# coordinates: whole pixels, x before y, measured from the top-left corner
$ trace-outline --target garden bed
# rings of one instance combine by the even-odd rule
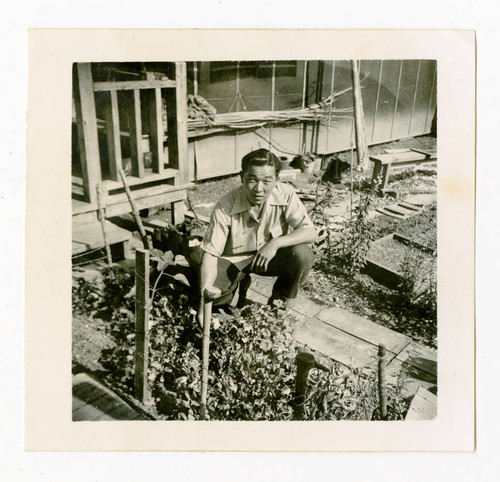
[[[434,250],[415,241],[409,239],[396,233],[392,233],[377,240],[373,243],[366,260],[365,272],[371,276],[374,280],[392,289],[396,289],[409,280],[404,278],[411,275],[415,295],[418,296],[428,289],[431,282],[431,277],[435,277],[436,269],[436,259]]]

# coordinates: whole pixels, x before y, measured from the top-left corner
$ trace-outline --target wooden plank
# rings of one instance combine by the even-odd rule
[[[135,360],[134,383],[134,394],[137,399],[144,402],[148,396],[148,378],[147,374],[148,370],[148,346],[150,289],[149,282],[149,250],[141,249],[136,249],[136,273],[135,277],[136,293],[136,298],[135,329],[136,333],[135,340]]]
[[[409,407],[405,420],[415,421],[420,420],[432,420],[436,418],[437,414],[437,396],[432,393],[423,387],[419,387]]]
[[[162,115],[162,103],[161,88],[156,88],[149,93],[149,109],[150,131],[149,139],[150,141],[150,148],[152,155],[152,166],[153,172],[161,174],[164,168],[163,134],[164,134]]]
[[[166,194],[181,193],[187,189],[186,185],[182,185],[175,186],[168,184],[162,184],[130,191],[135,201],[159,194],[165,193]],[[106,209],[115,204],[128,200],[126,193],[122,192],[117,194],[108,195],[107,205]],[[174,196],[171,200],[166,200],[163,204],[178,201],[186,198],[186,193]],[[107,211],[107,218],[111,217]]]
[[[78,138],[83,182],[84,196],[86,201],[92,203],[96,202],[96,184],[101,181],[101,172],[97,130],[97,126],[94,95],[90,63],[77,63],[75,74],[73,78],[73,92],[75,104],[78,132]]]
[[[117,93],[116,91],[111,91],[109,104],[106,107],[105,114],[108,151],[109,173],[110,177],[115,181],[119,181],[119,171],[122,167],[122,157],[120,135],[120,126]]]
[[[435,149],[423,149],[411,148],[412,151],[423,154],[428,157],[433,157],[435,158],[437,154],[437,150]]]
[[[73,386],[72,394],[73,400],[72,407],[72,411],[77,410],[87,404],[91,403],[99,398],[104,394],[97,390],[95,384],[89,382],[85,382]]]
[[[162,173],[150,174],[146,175],[142,178],[139,178],[131,176],[126,177],[127,184],[129,187],[137,185],[144,185],[146,186],[150,183],[158,182],[163,180],[174,179],[178,176],[178,169],[164,169]],[[103,186],[108,192],[114,190],[119,189],[123,189],[123,183],[120,181],[106,180],[103,182]],[[171,184],[170,187],[174,187]]]
[[[428,157],[426,155],[417,152],[409,151],[411,152],[398,153],[371,155],[370,158],[373,161],[379,161],[383,164],[386,164],[398,161],[413,161],[424,160]]]
[[[140,96],[140,91],[136,89],[133,90],[127,112],[128,118],[128,123],[130,135],[131,162],[132,164],[132,175],[141,178],[145,176],[142,143],[141,105]]]
[[[301,315],[309,317],[307,318],[316,316],[327,307],[324,303],[316,301],[312,299],[301,293],[300,292],[297,298],[292,304],[291,306],[291,310]]]
[[[111,419],[116,420],[133,420],[137,418],[140,414],[136,411],[126,405],[121,405],[108,413],[107,416],[111,417]]]
[[[78,409],[72,413],[72,419],[74,422],[95,420],[96,418],[100,418],[104,417],[104,418],[109,420],[113,420],[113,418],[109,416],[104,415],[101,411],[92,405],[88,404]]]
[[[166,91],[168,130],[168,144],[169,162],[170,166],[179,170],[179,183],[183,184],[188,181],[188,147],[187,124],[187,93],[186,62],[175,62],[175,74],[176,86],[175,90],[171,89]]]
[[[150,89],[161,88],[170,88],[172,89],[176,87],[176,82],[173,80],[143,80],[141,81],[123,81],[101,82],[95,82],[93,88],[94,91],[107,91],[130,90]]]
[[[72,251],[72,254],[77,254],[92,249],[104,247],[101,223],[96,221],[95,223],[82,225],[72,226],[72,240],[75,244]],[[131,239],[132,234],[128,231],[115,225],[106,220],[105,224],[106,234],[110,245],[127,241]],[[75,248],[77,244],[79,248]]]
[[[293,335],[296,340],[325,355],[329,356],[337,361],[353,368],[359,368],[371,364],[376,364],[378,348],[370,343],[366,342],[332,326],[316,318],[311,318],[298,329]]]
[[[177,201],[182,200],[186,198],[186,193],[185,189],[175,190],[168,190],[168,189],[163,192],[159,192],[154,194],[144,194],[143,197],[137,197],[136,193],[135,201],[138,209],[140,210],[152,207],[168,204]],[[113,201],[113,204],[108,203],[106,210],[108,218],[122,214],[131,212],[130,203],[126,200],[122,199],[118,202]],[[113,196],[114,197],[122,196],[123,195]]]
[[[375,345],[384,344],[389,351],[396,355],[402,351],[411,342],[410,338],[380,325],[360,316],[338,307],[330,307],[321,311],[316,317],[327,324],[358,338],[368,343]]]
[[[73,376],[73,421],[80,421],[105,420],[130,420],[135,419],[140,416],[136,411],[129,407],[127,403],[111,390],[85,373],[80,373]]]
[[[102,420],[104,416],[116,408],[124,405],[124,401],[117,397],[114,397],[108,394],[102,394],[104,395],[91,404],[96,409],[100,412],[96,414],[92,417],[88,420]]]

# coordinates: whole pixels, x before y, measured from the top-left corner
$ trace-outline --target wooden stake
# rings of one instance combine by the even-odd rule
[[[329,371],[329,369],[318,362],[311,353],[301,352],[295,356],[295,364],[297,368],[294,398],[292,402],[293,406],[293,420],[303,420],[304,412],[304,406],[308,375],[311,369],[316,368],[325,371]]]
[[[358,61],[352,59],[351,63],[352,67],[353,97],[355,127],[356,135],[356,148],[358,160],[358,167],[364,169],[368,167],[369,163],[369,154],[365,131],[365,124],[363,106],[360,82]]]
[[[102,230],[103,234],[104,241],[107,259],[108,265],[111,269],[112,265],[112,260],[111,251],[109,243],[107,239],[105,223],[106,222],[104,202],[103,198],[102,187],[99,182],[96,187],[97,193],[98,212]]]
[[[147,383],[148,359],[148,343],[147,343],[149,327],[149,250],[136,249],[136,275],[135,279],[136,289],[136,311],[135,360],[134,391],[135,397],[143,403],[148,396]]]
[[[378,366],[378,384],[379,400],[380,414],[381,420],[387,420],[387,405],[386,382],[386,348],[383,344],[379,344],[379,349],[378,353],[379,357]]]
[[[131,206],[132,212],[133,215],[141,236],[143,243],[145,249],[152,249],[148,239],[141,219],[135,202],[133,198],[128,185],[126,181],[126,176],[124,171],[121,168],[119,171],[122,181],[128,199]]]

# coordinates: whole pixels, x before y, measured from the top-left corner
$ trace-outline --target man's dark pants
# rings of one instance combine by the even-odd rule
[[[313,260],[313,254],[311,249],[306,243],[279,249],[273,259],[269,262],[267,271],[257,273],[263,276],[278,276],[273,288],[271,300],[277,299],[287,301],[297,297],[299,287],[306,278],[312,266]],[[251,270],[249,265],[242,270],[240,270],[226,259],[219,258],[218,263],[218,271],[216,280],[214,284],[222,291],[221,297],[213,302],[215,306],[229,305],[239,284],[243,279],[243,285],[248,278],[249,273],[256,272]]]

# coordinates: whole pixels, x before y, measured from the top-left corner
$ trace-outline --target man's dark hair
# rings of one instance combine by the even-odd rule
[[[262,148],[251,152],[245,155],[242,159],[242,172],[245,173],[247,169],[253,166],[274,166],[276,175],[277,178],[281,169],[281,164],[279,158],[269,150],[264,148]]]

